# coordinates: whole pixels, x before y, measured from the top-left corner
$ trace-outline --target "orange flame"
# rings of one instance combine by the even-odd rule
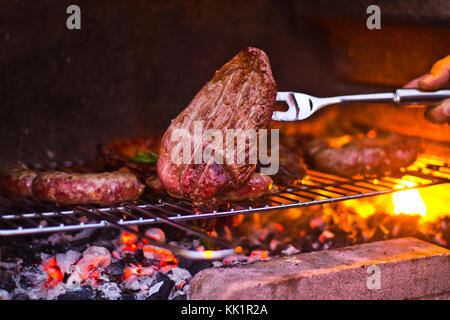
[[[422,216],[426,216],[427,208],[420,194],[419,190],[415,189],[410,189],[402,191],[396,192],[392,195],[394,206],[394,214],[418,214]],[[396,189],[401,189],[407,187],[413,187],[417,185],[417,184],[411,181],[401,180],[400,185],[396,186]]]
[[[249,262],[259,260],[268,260],[269,258],[269,254],[267,251],[263,250],[253,250],[250,255],[249,259],[248,260]]]
[[[126,267],[124,271],[124,279],[127,279],[134,276],[152,276],[155,272],[155,270],[154,269],[150,267],[134,266],[128,266],[130,267]]]
[[[59,266],[58,267],[57,261],[55,257],[50,257],[52,258],[47,259],[44,264],[43,267],[45,271],[47,271],[48,275],[48,279],[46,283],[44,285],[45,288],[51,287],[55,288],[58,283],[62,282],[64,278]]]
[[[144,256],[153,258],[155,260],[159,260],[159,266],[164,266],[170,264],[178,264],[178,261],[171,251],[160,247],[149,245],[143,246]]]
[[[123,232],[121,235],[121,242],[126,245],[131,245],[136,243],[138,239],[137,235],[132,233]]]

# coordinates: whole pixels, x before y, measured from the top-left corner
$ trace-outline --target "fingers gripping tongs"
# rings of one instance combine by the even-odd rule
[[[406,107],[435,105],[446,99],[450,98],[450,90],[443,90],[431,92],[422,91],[414,89],[398,89],[390,93],[379,93],[341,96],[320,98],[301,93],[291,92],[278,92],[276,101],[285,102],[288,106],[288,111],[273,111],[272,120],[277,121],[298,121],[303,120],[311,116],[312,114],[326,106],[344,103],[393,103],[397,105]]]

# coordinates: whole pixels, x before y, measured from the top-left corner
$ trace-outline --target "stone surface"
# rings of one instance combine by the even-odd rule
[[[189,299],[418,299],[423,297],[446,298],[450,292],[450,250],[412,238],[397,239],[352,246],[333,250],[328,250],[272,259],[242,266],[213,268],[202,270],[193,278]],[[380,289],[368,289],[368,284],[376,284],[376,278],[369,266],[377,266],[380,271]]]

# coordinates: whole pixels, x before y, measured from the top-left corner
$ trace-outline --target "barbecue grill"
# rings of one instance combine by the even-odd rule
[[[279,129],[294,160],[310,139],[324,139],[334,148],[355,138],[376,138],[391,134],[420,138],[424,148],[412,165],[384,176],[347,177],[310,169],[298,179],[285,169],[269,194],[253,199],[220,203],[216,211],[200,212],[191,202],[149,191],[149,186],[139,199],[108,205],[72,205],[0,195],[0,299],[191,299],[245,299],[259,297],[266,299],[448,299],[449,283],[450,216],[448,206],[450,186],[450,126],[431,123],[424,118],[424,109],[395,107],[390,103],[364,103],[328,106],[298,123],[273,121],[270,128]],[[80,4],[81,30],[66,29],[68,1],[47,0],[39,2],[5,1],[0,21],[0,65],[2,72],[0,120],[0,166],[20,160],[36,171],[93,172],[118,169],[121,165],[107,162],[109,155],[135,156],[134,138],[152,138],[147,149],[157,151],[154,144],[216,70],[238,52],[252,45],[268,54],[277,92],[303,92],[318,98],[394,91],[431,69],[432,64],[449,54],[450,3],[439,0],[427,5],[417,0],[339,2],[327,0],[201,2],[191,1],[93,1]],[[375,4],[381,8],[381,29],[367,29],[368,7]],[[381,290],[373,290],[367,285],[369,266],[381,268]],[[98,146],[111,147],[111,154],[103,155]],[[147,169],[136,172],[143,183]],[[164,308],[165,315],[178,308]],[[80,275],[80,283],[70,281]]]
[[[450,167],[446,157],[437,154],[433,153],[425,152],[419,156],[415,163],[401,172],[391,176],[371,178],[350,178],[309,170],[300,185],[278,185],[274,192],[257,199],[228,203],[217,211],[200,213],[195,210],[190,202],[167,197],[162,198],[155,202],[141,199],[135,202],[125,202],[117,205],[107,206],[81,205],[73,206],[57,205],[36,200],[15,198],[2,196],[0,223],[0,236],[12,236],[113,227],[137,234],[145,239],[145,235],[130,227],[161,223],[168,224],[185,232],[209,239],[224,247],[229,247],[233,245],[184,223],[190,220],[216,218],[257,213],[264,213],[293,208],[297,208],[392,193],[397,191],[430,186],[450,182]],[[34,168],[56,168],[70,172],[79,171],[89,171],[84,161],[67,161],[61,164],[53,163],[45,165],[35,163]],[[86,222],[82,217],[88,217],[92,221]]]

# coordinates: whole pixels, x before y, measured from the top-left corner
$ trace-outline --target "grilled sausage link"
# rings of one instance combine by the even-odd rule
[[[403,137],[393,134],[384,138],[372,138],[358,139],[354,140],[340,148],[332,148],[323,140],[313,140],[305,147],[305,159],[307,163],[315,169],[334,174],[352,177],[360,175],[383,175],[390,172],[396,171],[411,164],[415,161],[420,150],[420,140],[414,137]]]
[[[37,174],[35,171],[29,169],[27,165],[20,161],[5,165],[0,168],[0,192],[4,194],[12,196],[27,197],[32,197],[32,183]]]
[[[55,172],[45,172],[40,174],[33,180],[32,189],[33,195],[39,199],[66,204],[108,204],[137,199],[142,193],[145,187],[139,181],[135,175],[129,172],[115,171],[116,172],[93,173],[83,173],[79,174],[75,173]]]

